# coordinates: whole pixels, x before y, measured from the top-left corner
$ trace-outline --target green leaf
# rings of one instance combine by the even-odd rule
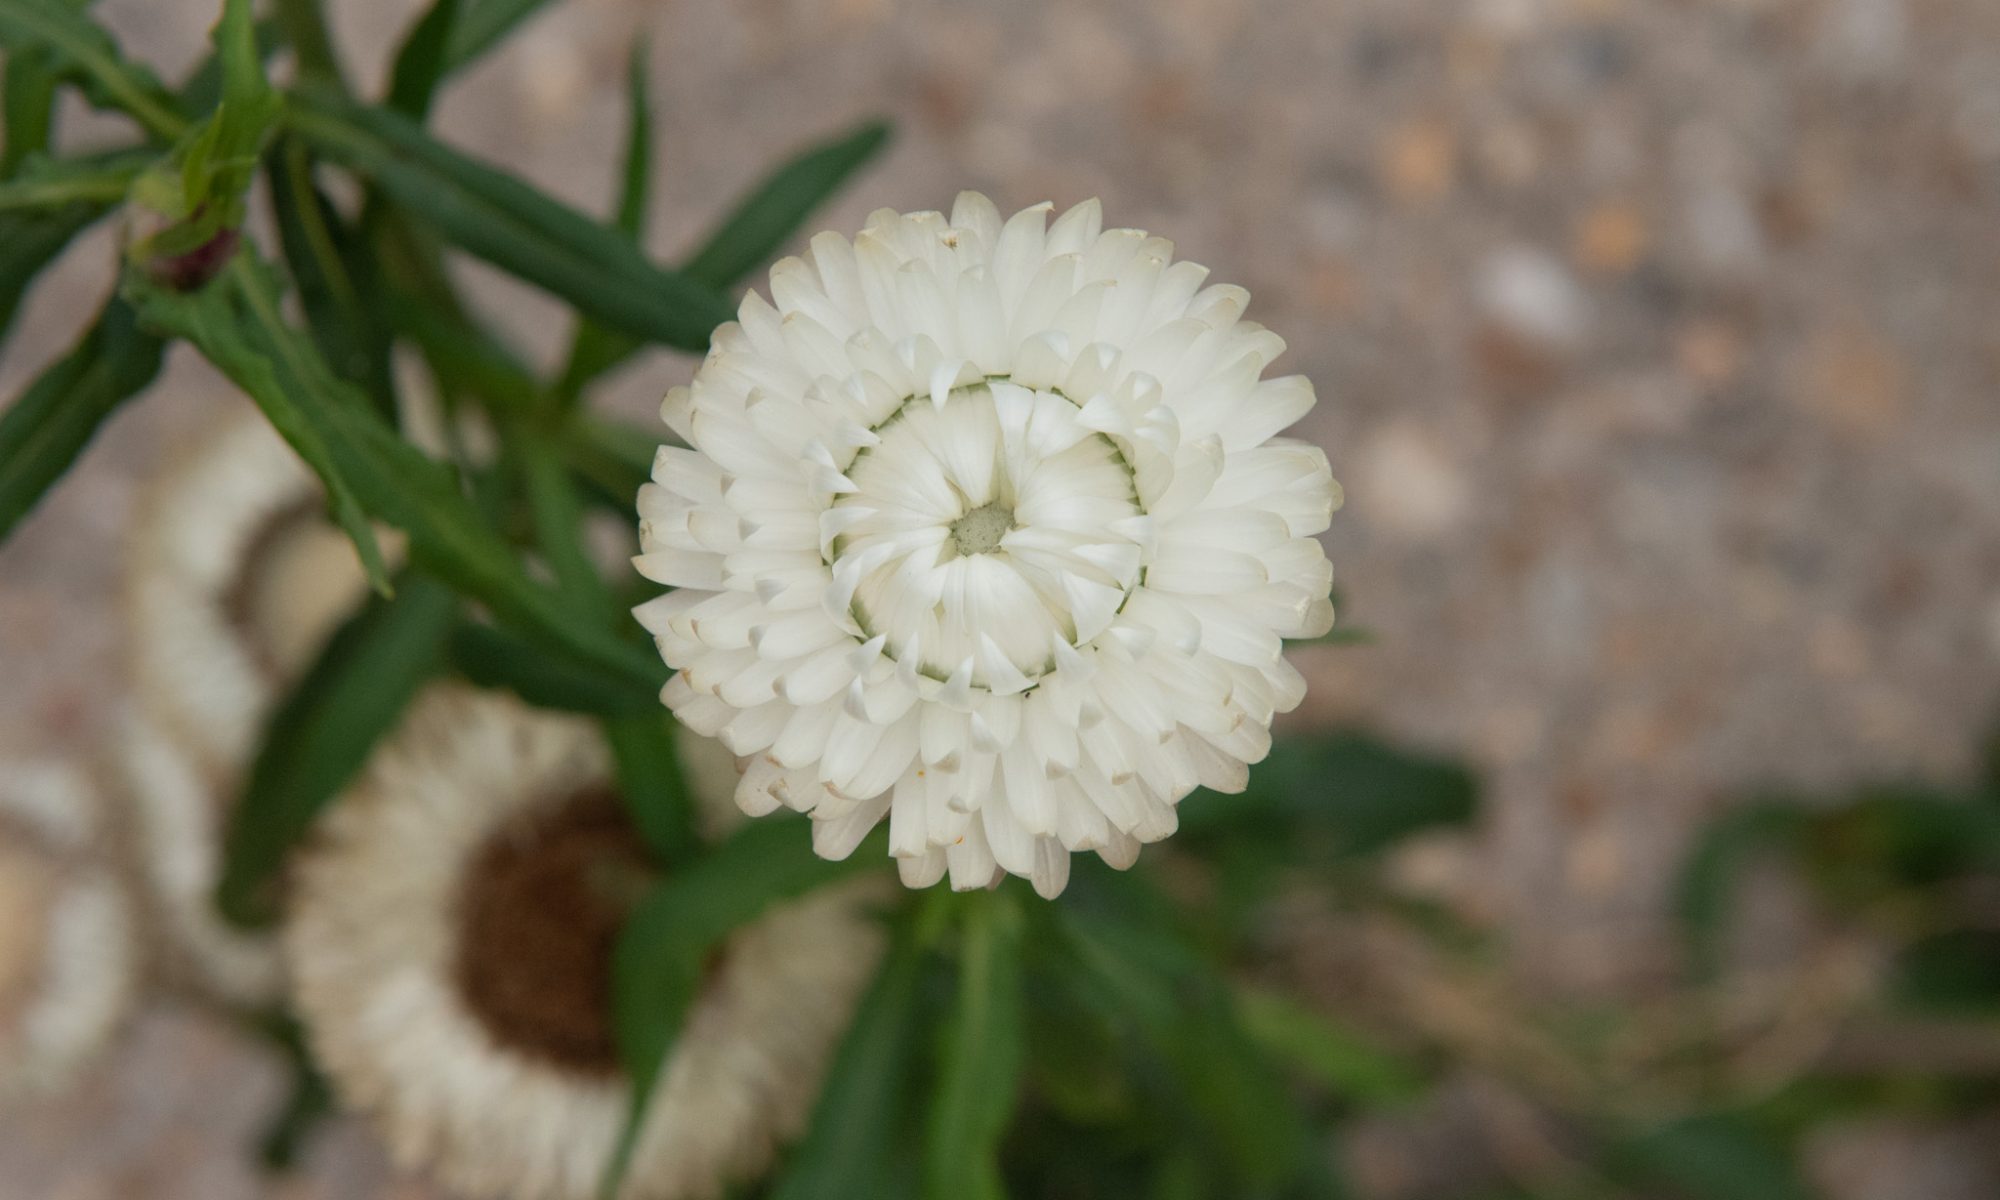
[[[298,139],[283,137],[268,161],[271,202],[281,249],[314,341],[337,376],[363,389],[383,413],[393,411],[392,340],[383,306],[363,299],[364,292],[375,296],[380,282],[372,256],[365,253],[359,233],[348,225],[315,182],[309,150]]]
[[[71,158],[35,157],[0,185],[0,211],[33,210],[85,205],[102,210],[121,202],[140,173],[158,159],[157,152],[144,149],[131,149]]]
[[[695,805],[679,765],[675,735],[676,726],[655,701],[652,713],[607,719],[603,728],[615,760],[622,799],[649,847],[668,865],[687,861],[698,845],[694,822]]]
[[[627,239],[512,177],[477,162],[437,142],[411,121],[394,113],[359,107],[321,89],[298,92],[291,113],[292,126],[324,154],[367,176],[394,202],[427,221],[458,246],[564,299],[606,325],[639,337],[690,350],[705,349],[711,329],[734,316],[723,297],[682,275],[656,268],[636,253]]]
[[[126,112],[151,134],[165,141],[176,141],[189,125],[170,95],[151,72],[124,59],[109,34],[91,20],[85,10],[65,0],[5,0],[0,3],[0,46],[13,53],[45,54],[48,67],[77,80],[94,103]]]
[[[333,420],[343,408],[366,403],[337,377],[309,341],[285,324],[279,314],[276,284],[269,271],[246,256],[239,256],[227,277],[191,294],[174,293],[137,277],[128,281],[128,291],[146,321],[193,344],[257,404],[273,426],[324,483],[332,516],[351,539],[374,587],[387,593],[388,571],[367,513],[347,476],[347,466],[335,454]]]
[[[615,227],[632,241],[635,248],[643,243],[652,165],[652,130],[646,44],[642,38],[633,45],[628,64],[628,131]],[[629,358],[640,346],[632,337],[604,329],[593,321],[580,322],[568,357],[554,389],[558,408],[571,407],[587,385]]]
[[[1791,803],[1764,801],[1743,805],[1710,824],[1699,836],[1680,869],[1674,903],[1696,976],[1712,977],[1720,968],[1720,957],[1737,888],[1746,869],[1760,855],[1796,842],[1806,829],[1806,811]]]
[[[171,159],[139,177],[132,186],[132,201],[142,210],[156,214],[162,227],[137,239],[127,252],[133,262],[178,280],[180,271],[192,271],[194,282],[203,282],[227,260],[227,253],[213,254],[218,238],[232,239],[244,221],[248,192],[283,105],[266,80],[248,0],[225,0],[223,15],[212,34],[221,71],[222,95],[218,108],[178,143]],[[192,265],[180,262],[193,255],[203,256]]]
[[[719,288],[728,286],[767,260],[832,193],[888,143],[891,127],[884,121],[871,121],[844,135],[811,148],[792,159],[753,190],[685,266],[684,272],[695,281]]]
[[[1246,1035],[1273,1060],[1281,1062],[1344,1098],[1369,1108],[1395,1107],[1415,1099],[1427,1089],[1424,1073],[1414,1064],[1385,1048],[1365,1033],[1346,1027],[1336,1016],[1313,1010],[1289,997],[1271,991],[1253,990],[1239,993],[1238,1006]]]
[[[1647,1178],[1667,1183],[1692,1200],[1814,1200],[1814,1195],[1785,1151],[1762,1137],[1748,1123],[1727,1114],[1714,1113],[1691,1116],[1656,1127],[1626,1141],[1614,1151],[1614,1163]]]
[[[390,108],[421,121],[428,114],[438,86],[449,67],[448,46],[462,6],[459,0],[435,0],[404,41],[395,61],[388,103]]]
[[[44,48],[12,52],[0,69],[4,74],[4,85],[0,85],[0,106],[4,106],[4,147],[0,147],[0,179],[11,177],[30,157],[48,149],[53,128],[55,92],[59,79],[54,56]]]
[[[998,1159],[1000,1144],[1015,1108],[1023,1059],[1022,918],[1009,892],[973,893],[964,903],[958,988],[945,1024],[936,1090],[929,1100],[924,1163],[926,1200],[1006,1200]]]
[[[886,834],[878,829],[849,859],[833,863],[814,856],[805,822],[775,818],[752,822],[726,843],[669,876],[647,896],[621,933],[614,956],[613,1020],[620,1057],[632,1087],[633,1101],[614,1161],[603,1182],[603,1196],[617,1195],[649,1104],[700,985],[706,959],[731,931],[760,917],[774,905],[886,863]]]
[[[82,452],[104,419],[121,403],[147,386],[159,372],[163,343],[138,329],[134,312],[122,301],[114,299],[76,348],[41,375],[20,399],[0,415],[0,537],[2,541]]]
[[[456,71],[481,57],[547,4],[549,0],[467,0],[468,9],[453,27],[446,55],[450,71]]]
[[[0,212],[0,336],[10,329],[23,298],[36,278],[76,237],[111,211],[109,204],[80,203],[53,210]]]
[[[572,469],[623,507],[629,507],[635,500],[638,489],[650,479],[653,464],[661,443],[659,436],[627,424],[580,414],[566,424],[564,436],[564,454]]]
[[[408,533],[413,562],[488,607],[497,620],[530,635],[542,647],[568,655],[580,665],[647,687],[657,687],[661,669],[656,653],[622,639],[567,598],[529,579],[509,548],[460,489],[455,473],[397,436],[356,390],[338,380],[306,336],[282,322],[265,269],[243,257],[229,275],[197,296],[174,296],[137,280],[130,285],[146,318],[187,337],[266,409],[284,420],[278,432],[309,446],[325,471],[357,506],[363,531],[369,515]]]
[[[1465,823],[1475,813],[1478,783],[1463,763],[1404,750],[1357,732],[1336,732],[1280,740],[1266,760],[1252,769],[1248,790],[1240,796],[1199,795],[1182,804],[1181,832],[1196,836],[1235,835],[1248,826],[1259,826],[1297,851],[1344,856],[1368,854],[1424,828]]]
[[[262,926],[276,917],[269,890],[292,847],[307,833],[319,813],[345,788],[439,664],[457,609],[457,599],[443,586],[422,578],[405,578],[392,601],[376,596],[334,635],[304,678],[272,715],[244,791],[232,813],[217,896],[220,909],[233,921],[248,926]]]
[[[659,688],[634,684],[625,678],[583,668],[514,633],[483,624],[465,623],[453,631],[450,644],[451,665],[465,678],[482,687],[510,690],[534,706],[604,717],[652,717],[660,714]],[[659,681],[664,684],[666,672],[662,666]]]
[[[181,82],[175,92],[178,107],[182,112],[205,113],[217,107],[222,100],[223,68],[221,57],[211,51]],[[288,42],[278,20],[266,19],[256,23],[255,39],[260,64],[266,64],[277,50]]]
[[[283,39],[292,49],[301,76],[345,91],[345,86],[330,32],[325,21],[320,0],[274,0],[272,7],[276,10],[276,22],[283,31]]]
[[[904,1099],[916,1056],[918,1031],[924,1022],[918,1005],[922,958],[907,930],[895,941],[831,1065],[806,1134],[781,1170],[771,1193],[771,1200],[820,1200],[827,1197],[866,1197],[881,1200],[896,1192],[901,1126],[907,1115]]]

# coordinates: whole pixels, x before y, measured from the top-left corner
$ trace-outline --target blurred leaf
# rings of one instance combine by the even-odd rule
[[[571,656],[579,664],[646,687],[656,687],[662,670],[656,654],[618,637],[565,597],[528,579],[512,552],[461,491],[454,473],[397,436],[350,386],[336,379],[309,340],[281,320],[269,279],[252,261],[243,258],[229,276],[195,297],[172,296],[139,285],[142,315],[188,338],[271,413],[283,417],[280,434],[298,432],[367,513],[408,533],[413,561],[486,606],[499,621],[531,635],[540,645]]]
[[[549,0],[465,0],[466,11],[453,27],[446,56],[449,70],[456,71],[481,57],[509,35],[515,28],[536,14],[547,4]]]
[[[356,231],[349,227],[315,183],[310,155],[303,143],[287,135],[272,154],[268,170],[272,206],[283,255],[314,341],[337,376],[361,388],[382,412],[392,411],[391,339],[383,307],[362,298],[380,294],[373,257],[364,252]]]
[[[777,170],[746,197],[683,269],[690,278],[716,288],[728,286],[768,259],[829,196],[888,143],[891,126],[880,120],[868,122],[841,136],[806,150]]]
[[[188,125],[166,90],[145,67],[125,61],[109,34],[93,22],[84,9],[66,0],[7,0],[0,4],[0,45],[12,55],[42,53],[47,67],[77,81],[94,104],[125,111],[153,135],[169,142],[178,138]]]
[[[1386,1049],[1364,1033],[1346,1027],[1331,1015],[1313,1010],[1282,994],[1261,990],[1240,992],[1237,999],[1245,1032],[1272,1060],[1286,1064],[1291,1070],[1312,1079],[1340,1096],[1368,1108],[1395,1107],[1417,1098],[1428,1089],[1424,1074],[1417,1065]]]
[[[397,54],[393,68],[388,107],[420,121],[427,116],[438,86],[449,67],[448,46],[462,6],[459,0],[433,0],[432,5],[414,27]]]
[[[449,589],[423,578],[404,578],[394,601],[372,596],[364,609],[336,632],[300,683],[271,716],[243,793],[232,812],[217,895],[219,908],[233,921],[251,927],[267,924],[277,916],[269,890],[292,847],[307,833],[317,816],[363,766],[380,737],[391,729],[419,689],[440,665],[458,603]]]
[[[156,152],[144,149],[130,149],[62,159],[39,157],[32,159],[0,186],[0,211],[60,208],[71,205],[84,205],[103,209],[121,202],[139,174],[159,157]]]
[[[596,716],[623,717],[653,716],[659,713],[658,687],[647,687],[600,671],[583,669],[516,634],[489,625],[467,622],[454,629],[450,643],[451,665],[468,680],[482,687],[509,690],[534,706]],[[667,671],[662,666],[660,676],[663,685]]]
[[[1355,645],[1373,645],[1378,639],[1374,632],[1364,627],[1341,624],[1318,638],[1306,638],[1286,639],[1285,643],[1287,647],[1338,646]]]
[[[198,292],[180,295],[136,278],[127,288],[144,321],[192,343],[259,406],[266,417],[326,486],[331,514],[352,541],[373,586],[386,593],[389,585],[386,566],[367,514],[330,442],[329,418],[345,406],[364,402],[334,375],[312,345],[281,320],[275,283],[266,268],[240,256],[230,274]]]
[[[182,81],[174,94],[181,112],[205,113],[217,107],[222,100],[223,68],[221,57],[211,51]],[[268,63],[269,59],[286,40],[281,33],[279,21],[266,19],[257,22],[254,28],[254,38],[260,64]]]
[[[662,443],[659,437],[626,423],[580,414],[565,424],[564,451],[568,465],[587,481],[612,499],[620,509],[628,509],[635,502],[638,489],[650,479],[653,463]]]
[[[1369,854],[1425,828],[1466,823],[1475,813],[1478,783],[1463,763],[1399,749],[1360,733],[1339,732],[1286,738],[1276,744],[1268,759],[1252,768],[1248,790],[1240,796],[1196,795],[1181,806],[1181,828],[1184,835],[1239,834],[1247,826],[1257,826],[1316,856]]]
[[[635,250],[643,244],[652,166],[652,130],[646,44],[642,39],[633,45],[628,64],[628,132],[615,227],[632,241]],[[587,320],[579,323],[569,355],[554,390],[557,407],[571,407],[587,385],[629,358],[640,346],[634,339]]]
[[[1899,999],[1924,1009],[1985,1012],[2000,1008],[2000,931],[1985,929],[1957,929],[1937,933],[1921,939],[1903,949],[1896,960],[1891,988]]]
[[[647,845],[667,864],[677,864],[688,859],[698,847],[694,817],[695,805],[678,762],[674,723],[655,698],[651,713],[605,719],[604,731],[614,756],[621,795]]]
[[[0,336],[4,336],[18,312],[22,300],[35,278],[80,234],[108,213],[111,206],[99,203],[79,203],[55,210],[0,212]]]
[[[803,821],[773,818],[753,822],[710,854],[693,860],[654,888],[621,931],[614,956],[613,1021],[620,1057],[632,1087],[633,1102],[601,1194],[608,1198],[618,1194],[646,1113],[690,1006],[699,992],[708,956],[733,930],[760,917],[771,907],[836,881],[870,870],[881,871],[886,861],[886,833],[879,829],[845,862],[829,862],[815,856]]]
[[[1676,907],[1695,972],[1705,978],[1719,970],[1721,949],[1728,932],[1727,919],[1733,910],[1736,890],[1745,871],[1758,857],[1774,849],[1795,843],[1805,828],[1806,813],[1795,804],[1770,802],[1749,803],[1725,814],[1702,831],[1681,870],[1676,891]]]
[[[1759,1136],[1753,1127],[1739,1119],[1725,1114],[1699,1114],[1662,1125],[1623,1142],[1613,1152],[1613,1164],[1670,1186],[1687,1200],[1813,1200],[1814,1196],[1784,1149]]]
[[[1077,905],[1067,903],[1055,915],[1053,938],[1072,964],[1059,974],[1083,1002],[1136,1029],[1147,1051],[1164,1065],[1168,1082],[1192,1116],[1191,1125],[1251,1192],[1297,1189],[1314,1196],[1340,1195],[1342,1187],[1316,1155],[1317,1141],[1285,1083],[1245,1028],[1243,1017],[1224,988],[1216,963],[1193,946],[1175,926],[1176,915],[1143,879],[1128,875],[1105,881],[1088,872],[1072,876],[1072,891],[1085,884]]]
[[[48,49],[25,49],[12,52],[0,67],[4,74],[4,84],[0,86],[0,113],[4,113],[4,146],[0,146],[0,179],[9,178],[32,156],[48,149],[53,128],[55,92],[59,79],[55,57]]]
[[[84,338],[69,354],[45,371],[13,405],[0,415],[0,540],[4,540],[86,447],[101,423],[118,405],[150,384],[160,368],[164,346],[159,340],[139,330],[133,310],[121,300],[113,299]]]
[[[317,81],[344,91],[345,87],[332,38],[324,17],[321,0],[272,0],[277,23],[282,28],[284,41],[292,48],[301,78]]]
[[[165,227],[136,238],[127,255],[150,270],[179,270],[172,261],[202,253],[218,238],[232,235],[244,222],[247,193],[281,110],[281,100],[265,79],[248,0],[225,0],[222,17],[214,31],[214,43],[221,70],[222,98],[214,113],[179,142],[171,159],[140,176],[132,185],[133,204],[164,219]],[[192,269],[193,279],[176,284],[184,288],[213,276],[227,260],[227,242]]]
[[[711,330],[734,315],[724,298],[684,276],[657,268],[635,253],[627,239],[513,178],[474,161],[430,138],[419,126],[394,113],[364,108],[319,89],[300,92],[293,106],[292,125],[323,153],[367,176],[400,206],[428,221],[458,246],[569,301],[583,312],[620,331],[685,349],[704,350]]]
[[[999,1147],[1015,1107],[1024,1054],[1022,979],[1022,918],[1009,892],[974,893],[964,900],[957,993],[945,1021],[937,1084],[927,1104],[924,1193],[928,1200],[1006,1200],[998,1162]]]
[[[286,1172],[297,1164],[305,1140],[337,1107],[330,1085],[313,1060],[304,1030],[295,1017],[283,1012],[258,1013],[251,1021],[257,1031],[271,1041],[284,1059],[291,1085],[285,1104],[273,1115],[260,1141],[258,1157],[264,1169],[274,1172]]]
[[[924,1022],[918,1005],[921,958],[913,939],[905,933],[896,940],[863,1001],[829,1069],[806,1134],[778,1174],[769,1200],[820,1200],[827,1197],[864,1197],[885,1200],[904,1194],[908,1180],[899,1177],[905,1156],[900,1144],[903,1124],[909,1117],[904,1099],[917,1050],[917,1035]]]

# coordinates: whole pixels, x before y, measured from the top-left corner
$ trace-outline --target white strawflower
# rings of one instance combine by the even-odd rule
[[[827,233],[771,270],[773,302],[747,295],[737,321],[720,327],[692,384],[669,393],[662,416],[687,447],[663,447],[640,501],[643,574],[677,589],[637,610],[676,674],[663,697],[684,724],[754,758],[737,796],[752,815],[783,805],[812,813],[817,852],[840,859],[887,813],[892,851],[909,886],[985,887],[1004,868],[1053,897],[1066,885],[1070,851],[1093,850],[1120,868],[1177,827],[1176,804],[1198,785],[1236,792],[1268,749],[1271,718],[1302,700],[1304,680],[1282,657],[1282,639],[1323,635],[1333,622],[1330,567],[1317,541],[1339,499],[1323,451],[1277,436],[1315,402],[1304,377],[1260,378],[1284,341],[1243,317],[1248,294],[1172,257],[1172,243],[1136,230],[1103,230],[1096,200],[1046,223],[1047,204],[1002,219],[986,197],[965,193],[950,214],[877,212],[854,241]]]
[[[654,871],[612,788],[608,750],[588,721],[529,709],[507,698],[443,685],[428,691],[329,815],[299,861],[284,939],[296,1003],[319,1060],[345,1101],[373,1116],[400,1163],[427,1171],[457,1194],[531,1200],[593,1199],[629,1109],[630,1083],[617,1066],[609,1017],[610,958],[617,931]],[[663,1075],[632,1163],[624,1200],[712,1197],[757,1173],[809,1117],[825,1066],[878,960],[883,941],[865,884],[831,889],[777,909],[731,936],[719,950]],[[701,796],[709,818],[732,819],[728,786]]]
[[[348,539],[326,518],[323,491],[313,475],[267,423],[246,411],[219,424],[170,465],[143,494],[126,548],[126,627],[136,699],[113,734],[111,754],[135,810],[144,876],[163,926],[198,985],[234,1000],[258,1004],[273,997],[280,987],[277,950],[269,936],[244,932],[223,921],[214,908],[225,830],[269,713],[309,667],[333,631],[366,597],[367,581]]]
[[[133,1004],[138,972],[138,955],[129,899],[117,879],[102,826],[99,795],[86,776],[72,765],[42,760],[0,762],[0,1099],[42,1094],[69,1081],[107,1046]]]

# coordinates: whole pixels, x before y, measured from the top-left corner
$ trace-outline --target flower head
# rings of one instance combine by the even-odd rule
[[[615,934],[656,870],[612,791],[609,749],[587,720],[531,710],[508,698],[444,685],[424,694],[327,818],[299,864],[284,937],[294,996],[319,1060],[346,1101],[373,1116],[401,1163],[428,1171],[457,1194],[539,1200],[594,1198],[628,1113],[631,1086],[614,1053],[608,994]],[[758,1171],[808,1117],[823,1069],[879,959],[882,935],[866,911],[871,895],[849,885],[785,904],[732,934],[715,956],[651,1103],[622,1196],[627,1200],[714,1196]],[[706,817],[734,818],[726,790],[700,794]]]
[[[1330,567],[1317,541],[1339,499],[1323,452],[1277,435],[1311,408],[1314,392],[1304,377],[1261,378],[1285,343],[1242,316],[1249,296],[1172,257],[1172,243],[1136,230],[1104,230],[1095,200],[1048,221],[1046,204],[1003,218],[983,196],[963,194],[951,214],[877,212],[854,241],[829,233],[771,270],[771,302],[751,293],[689,385],[669,393],[662,415],[685,445],[663,447],[640,503],[643,574],[676,589],[637,610],[676,673],[663,698],[685,724],[753,758],[736,798],[753,815],[784,805],[812,813],[818,852],[843,858],[884,815],[905,883],[984,887],[1005,869],[1053,896],[1066,884],[1070,851],[1093,850],[1118,867],[1176,828],[1176,804],[1198,785],[1234,792],[1268,750],[1270,719],[1301,700],[1304,680],[1282,658],[1282,639],[1322,635],[1332,624]]]
[[[129,899],[106,855],[98,793],[84,773],[66,764],[38,760],[0,762],[0,1099],[42,1092],[66,1082],[109,1042],[134,1003],[139,959]]]

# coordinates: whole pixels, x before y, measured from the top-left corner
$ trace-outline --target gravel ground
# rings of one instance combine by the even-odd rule
[[[1670,967],[1662,891],[1680,849],[1699,822],[1750,787],[1961,771],[2000,704],[2000,154],[2000,8],[1986,0],[1151,0],[1107,4],[569,0],[447,96],[438,117],[449,135],[578,204],[602,208],[622,126],[618,62],[635,31],[649,35],[660,88],[657,250],[676,252],[778,152],[877,112],[898,119],[898,144],[827,217],[851,229],[875,206],[946,207],[958,187],[983,188],[1004,208],[1102,195],[1111,222],[1153,228],[1257,297],[1252,315],[1285,334],[1323,400],[1302,431],[1327,445],[1350,502],[1327,539],[1352,620],[1377,634],[1374,646],[1309,651],[1315,689],[1300,722],[1354,721],[1472,757],[1491,780],[1487,816],[1458,883],[1509,932],[1524,985],[1571,996],[1642,989]],[[86,749],[120,684],[113,604],[119,531],[148,468],[228,400],[198,363],[176,360],[164,387],[116,420],[87,460],[0,557],[0,749]],[[242,1198],[258,1187],[233,1157],[276,1077],[257,1054],[189,1012],[163,1009],[140,1023],[130,1052],[73,1100],[0,1125],[0,1193],[11,1196]],[[83,245],[38,298],[0,364],[0,394],[10,394],[63,345],[106,282],[106,242]],[[102,0],[127,49],[176,70],[198,53],[210,0]],[[325,1141],[286,1197],[397,1196],[367,1138],[349,1130]],[[414,6],[404,0],[332,0],[338,28],[368,86]],[[481,297],[546,357],[562,332],[539,297],[480,273]],[[638,413],[689,365],[661,357],[622,379],[617,400]],[[1895,1172],[1828,1171],[1844,1197],[1900,1197]]]

